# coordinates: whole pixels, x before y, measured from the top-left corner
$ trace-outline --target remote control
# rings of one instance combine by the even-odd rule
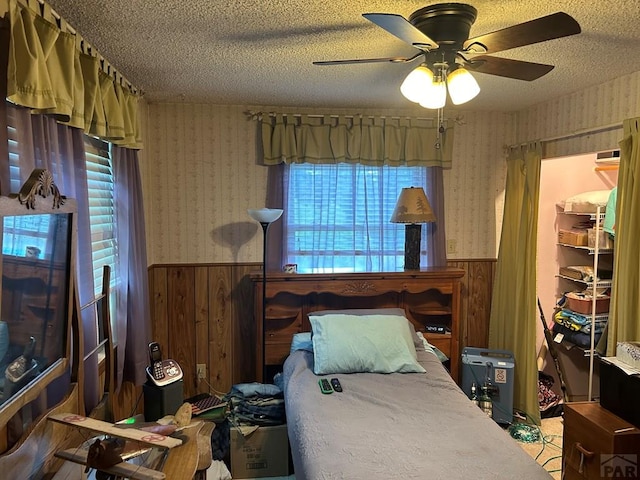
[[[326,378],[323,378],[318,381],[320,388],[321,392],[324,394],[329,394],[333,393],[333,389],[330,383],[329,382]]]
[[[339,378],[332,378],[331,381],[331,385],[334,391],[338,392],[342,392],[343,390],[339,380],[337,379]]]

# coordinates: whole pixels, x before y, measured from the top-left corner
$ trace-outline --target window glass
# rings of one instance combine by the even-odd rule
[[[405,187],[426,187],[427,167],[381,167],[352,164],[318,165],[304,163],[289,165],[289,188],[287,198],[286,253],[287,263],[296,263],[300,273],[368,271],[394,271],[404,268],[404,225],[391,223],[390,219],[401,189]],[[423,240],[422,249],[426,246]]]

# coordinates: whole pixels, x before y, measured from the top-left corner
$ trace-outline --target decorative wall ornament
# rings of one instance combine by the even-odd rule
[[[59,208],[64,204],[66,197],[61,194],[58,188],[55,184],[51,172],[45,169],[35,169],[21,188],[17,196],[19,201],[22,205],[26,205],[27,209],[34,209],[36,198],[37,194],[43,198],[53,195],[53,209]]]

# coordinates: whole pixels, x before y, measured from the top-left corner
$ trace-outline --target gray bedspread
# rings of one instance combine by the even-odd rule
[[[428,352],[418,352],[418,360],[427,369],[427,374],[376,374],[372,373],[335,375],[344,387],[342,393],[322,394],[317,383],[319,378],[313,372],[313,353],[300,350],[292,353],[285,362],[283,375],[288,428],[296,480],[337,479],[359,480],[396,479],[427,479],[432,480],[481,479],[528,480],[552,478],[508,434],[474,405],[457,386],[435,356]]]

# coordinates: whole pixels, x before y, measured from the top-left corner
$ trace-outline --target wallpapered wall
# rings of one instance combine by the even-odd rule
[[[266,190],[266,168],[257,164],[257,122],[247,119],[246,111],[297,111],[272,107],[228,106],[193,104],[149,104],[146,126],[147,136],[143,153],[143,176],[147,225],[149,264],[172,263],[260,262],[262,253],[262,232],[246,213],[247,208],[264,206]],[[461,112],[462,124],[455,126],[454,168],[445,173],[446,211],[446,228],[448,237],[455,240],[456,248],[449,258],[493,258],[502,206],[499,200],[504,183],[503,146],[506,138],[514,138],[513,114]],[[400,115],[408,112],[386,111],[348,111],[335,109],[328,113],[353,114]],[[421,110],[416,116],[430,117],[432,112]],[[303,109],[310,113],[327,113],[314,109]]]
[[[148,244],[148,264],[176,263],[261,262],[262,236],[258,226],[246,214],[246,208],[265,206],[266,169],[257,164],[256,122],[247,119],[246,110],[347,114],[406,115],[405,111],[350,111],[335,109],[328,112],[319,109],[178,104],[148,104],[145,122],[145,149],[141,152]],[[455,251],[447,256],[451,259],[496,258],[503,204],[505,146],[524,141],[552,138],[598,127],[620,124],[624,118],[636,116],[640,113],[639,88],[640,76],[639,72],[518,112],[459,112],[463,124],[456,126],[454,149],[454,167],[445,173],[447,239],[454,241]],[[622,135],[621,128],[610,128],[597,133],[577,135],[568,139],[545,141],[545,157],[604,150],[615,148]],[[414,116],[430,116],[429,112],[421,110]]]

